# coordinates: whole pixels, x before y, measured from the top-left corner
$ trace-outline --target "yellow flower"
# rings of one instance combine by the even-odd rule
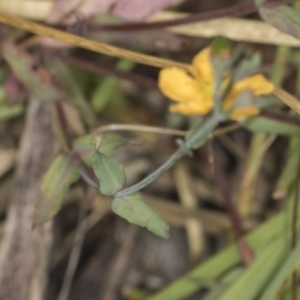
[[[206,115],[212,111],[214,104],[214,84],[215,72],[213,68],[210,56],[211,48],[205,48],[194,57],[192,64],[188,73],[186,70],[176,67],[170,67],[162,69],[159,75],[159,87],[165,96],[178,103],[170,106],[170,111],[186,115]],[[274,90],[274,85],[261,74],[257,74],[236,82],[226,97],[223,102],[223,109],[228,109],[235,106],[237,97],[243,92],[248,91],[252,92],[256,96],[269,94]],[[231,119],[240,119],[259,114],[259,108],[254,106],[246,106],[244,107],[235,107],[230,116]],[[223,84],[226,85],[226,78]]]

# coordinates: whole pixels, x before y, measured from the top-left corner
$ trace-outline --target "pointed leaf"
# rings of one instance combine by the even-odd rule
[[[154,211],[149,207],[146,204],[139,193],[134,194],[120,198],[115,198],[112,202],[111,206],[113,211],[118,215],[125,219],[129,222],[140,226],[145,227],[150,231],[163,238],[166,239],[169,237],[169,227],[167,223]]]
[[[92,166],[93,162],[93,156],[95,151],[94,147],[91,142],[93,137],[93,133],[85,136],[77,138],[73,143],[73,148],[80,156],[83,160],[88,166]],[[127,144],[127,141],[121,137],[117,135],[109,134],[103,134],[102,137],[101,141],[100,152],[108,156],[113,156],[119,148],[119,147],[123,146]]]
[[[228,287],[222,294],[218,299],[219,300],[239,299],[248,300],[252,300],[257,298],[257,296],[262,289],[265,288],[269,281],[276,273],[278,269],[284,260],[288,253],[288,248],[285,244],[282,237],[277,239],[271,243],[263,249],[261,251],[252,264],[243,272],[240,275],[233,284],[229,285]],[[247,290],[247,293],[244,291]]]
[[[65,196],[71,184],[75,182],[79,179],[79,174],[71,159],[64,155],[60,153],[56,158],[44,176],[41,186],[42,199],[38,207],[36,214],[36,223],[39,223],[47,221],[53,218],[60,209]]]
[[[300,39],[300,12],[287,5],[279,5],[281,6],[267,7],[260,7],[259,12],[263,20],[272,25],[281,31],[295,37],[296,38]]]
[[[104,154],[100,152],[96,152],[94,158],[94,163],[93,168],[96,175],[99,181],[100,188],[100,192],[104,195],[113,195],[117,192],[121,190],[124,186],[126,182],[126,176],[123,167],[116,162],[115,160]]]
[[[299,136],[300,131],[300,127],[294,125],[279,121],[267,118],[260,116],[255,116],[257,117],[252,117],[245,120],[245,121],[241,122],[242,126],[249,130],[253,132],[260,132],[271,133],[281,135],[296,136],[294,135]]]
[[[276,299],[276,294],[277,296],[279,292],[281,287],[288,276],[295,270],[297,270],[297,265],[299,264],[300,248],[300,243],[299,240],[296,246],[290,253],[285,255],[285,261],[281,264],[280,268],[277,268],[277,269],[270,283],[266,289],[262,294],[261,299],[265,300],[269,300]],[[294,298],[297,299],[298,297]]]

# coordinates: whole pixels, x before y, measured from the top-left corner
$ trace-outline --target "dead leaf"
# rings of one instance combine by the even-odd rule
[[[85,131],[84,125],[82,121],[82,119],[77,107],[76,107],[70,103],[66,102],[62,102],[68,123],[72,129],[75,134],[79,136],[82,135],[84,135]]]
[[[88,17],[99,14],[105,14],[111,11],[111,9],[115,3],[117,1],[115,0],[87,0],[89,1],[85,1],[80,7],[77,12],[80,15],[78,16]]]
[[[67,16],[76,10],[78,7],[84,0],[56,0],[52,8],[50,13],[45,21],[51,24],[58,23],[64,19]]]
[[[93,16],[101,14],[112,14],[127,20],[134,21],[142,20],[147,17],[165,8],[182,2],[182,0],[153,0],[151,1],[145,0],[73,0],[57,0],[47,18],[47,22],[52,24],[62,22],[70,25],[80,18],[87,19]]]
[[[183,1],[181,0],[150,0],[152,1],[147,0],[141,1],[143,0],[120,0],[116,2],[116,4],[112,14],[114,14],[125,19],[132,20],[141,20],[153,14],[170,6],[173,6]]]

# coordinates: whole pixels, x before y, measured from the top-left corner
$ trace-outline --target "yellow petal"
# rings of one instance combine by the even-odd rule
[[[202,81],[207,84],[212,84],[213,82],[215,73],[212,65],[211,60],[210,53],[211,55],[211,49],[209,48],[205,48],[194,57],[192,64],[192,71],[200,82]]]
[[[195,102],[197,101],[180,103],[179,104],[173,105],[170,106],[170,111],[175,113],[179,113],[185,115],[205,115],[209,113],[212,110],[213,106],[213,101],[211,100],[212,101],[207,101]]]
[[[238,120],[253,116],[259,114],[260,110],[260,109],[256,107],[242,107],[240,108],[235,108],[232,112],[230,116],[230,119]]]
[[[236,82],[229,94],[224,101],[224,108],[228,108],[234,105],[235,100],[239,93],[248,90],[252,91],[255,96],[270,94],[274,89],[274,84],[266,79],[263,75],[259,74],[249,77],[244,79],[240,81]]]
[[[264,76],[260,74],[257,74],[237,82],[234,87],[233,89],[234,89],[239,92],[249,89],[256,95],[261,95],[270,94],[274,89],[274,84],[267,80]]]
[[[163,94],[172,100],[179,102],[192,101],[198,98],[199,94],[201,91],[200,87],[195,79],[190,76],[186,71],[177,67],[172,67],[168,68],[165,68],[160,71],[158,85]]]

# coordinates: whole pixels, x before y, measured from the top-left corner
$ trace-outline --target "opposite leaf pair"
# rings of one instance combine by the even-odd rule
[[[161,237],[168,238],[169,234],[169,227],[165,221],[161,219],[158,214],[146,205],[139,193],[135,193],[127,196],[113,199],[111,206],[113,211],[118,215],[122,217],[131,223],[144,227]],[[94,155],[94,160],[93,169],[99,181],[99,190],[104,195],[114,196],[119,191],[123,188],[126,182],[126,175],[122,166],[117,163],[114,159],[98,151]]]

